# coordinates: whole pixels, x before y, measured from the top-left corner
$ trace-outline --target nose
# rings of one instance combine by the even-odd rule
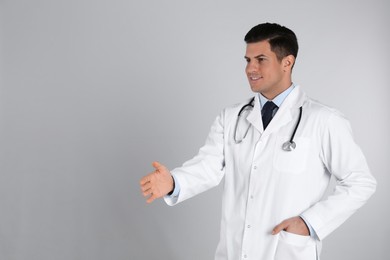
[[[254,61],[249,61],[246,66],[246,71],[247,73],[254,72],[258,70],[258,64]]]

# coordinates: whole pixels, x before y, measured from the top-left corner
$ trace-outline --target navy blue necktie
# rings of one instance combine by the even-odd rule
[[[274,113],[273,112],[275,108],[278,108],[277,104],[276,106],[272,101],[267,101],[262,109],[262,118],[264,131],[270,122],[272,118]]]

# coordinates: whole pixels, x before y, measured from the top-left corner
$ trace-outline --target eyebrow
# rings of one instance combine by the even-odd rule
[[[260,54],[256,56],[255,55],[254,59],[258,59],[263,57],[267,57],[267,56],[263,54]],[[243,57],[246,59],[251,59],[249,57],[245,56]]]

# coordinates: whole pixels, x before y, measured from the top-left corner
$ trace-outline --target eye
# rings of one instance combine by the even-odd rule
[[[249,63],[250,61],[250,59],[249,58],[245,58],[246,62]]]

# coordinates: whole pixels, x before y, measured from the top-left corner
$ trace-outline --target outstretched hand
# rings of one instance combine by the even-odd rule
[[[173,190],[173,179],[171,174],[167,168],[163,165],[158,162],[153,162],[152,165],[155,169],[153,172],[143,177],[140,182],[141,189],[144,197],[147,197],[147,203],[152,203],[155,199],[160,198],[166,195]]]
[[[272,234],[275,235],[279,233],[279,232],[283,230],[287,232],[299,235],[307,236],[311,235],[310,234],[309,230],[304,221],[301,217],[297,216],[297,217],[290,218],[283,221],[279,224],[273,229]]]

